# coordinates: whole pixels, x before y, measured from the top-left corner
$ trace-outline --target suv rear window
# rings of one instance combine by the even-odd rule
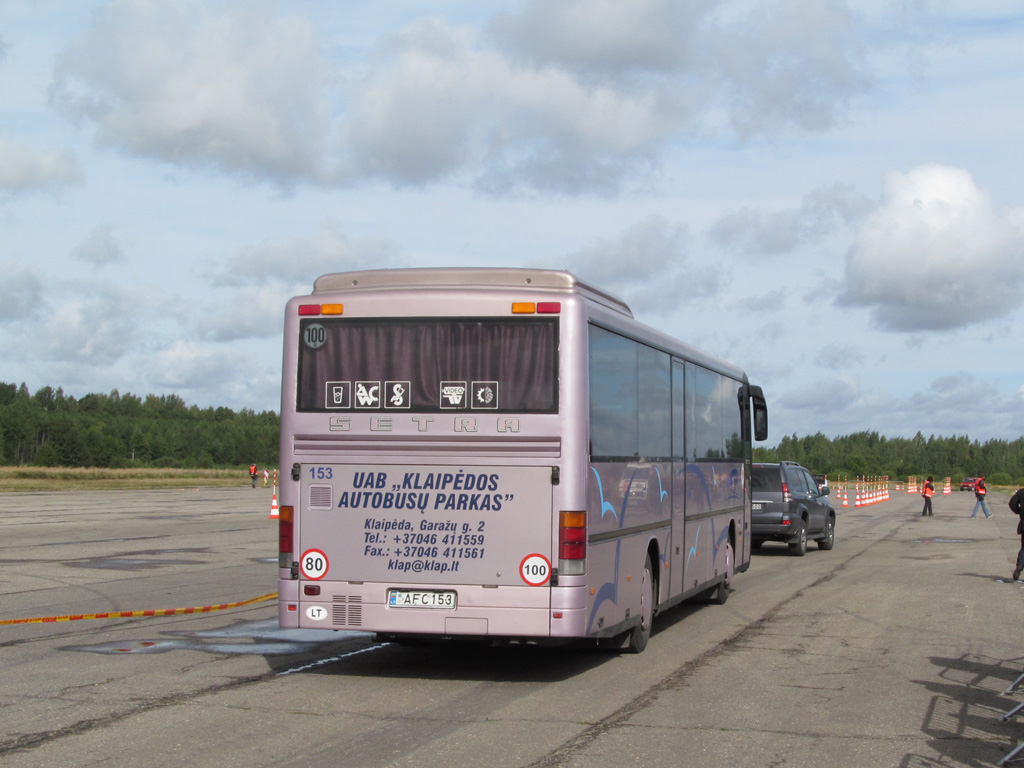
[[[751,487],[753,491],[774,492],[782,492],[781,474],[778,467],[771,467],[754,465],[752,468]]]

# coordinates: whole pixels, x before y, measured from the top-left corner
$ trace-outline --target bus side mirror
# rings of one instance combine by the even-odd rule
[[[750,385],[748,389],[753,407],[753,415],[754,439],[760,441],[768,440],[768,416],[766,400],[760,387],[756,386]]]

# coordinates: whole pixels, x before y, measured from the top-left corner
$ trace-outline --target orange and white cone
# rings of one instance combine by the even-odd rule
[[[272,497],[271,511],[270,512],[269,519],[279,519],[279,507],[276,494],[276,487]]]

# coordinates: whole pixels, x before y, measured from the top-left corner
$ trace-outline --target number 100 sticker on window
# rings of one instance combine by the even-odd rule
[[[308,549],[302,555],[300,561],[300,569],[303,577],[310,580],[320,580],[325,576],[329,568],[329,562],[326,554],[318,549]]]

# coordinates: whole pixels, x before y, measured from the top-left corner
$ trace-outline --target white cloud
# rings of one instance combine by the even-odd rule
[[[326,220],[312,236],[274,239],[240,249],[228,262],[226,271],[215,278],[217,282],[226,285],[266,284],[271,283],[299,287],[304,293],[312,289],[311,278],[325,273],[402,266],[397,244],[388,237],[369,237],[353,238],[342,232],[337,222]]]
[[[199,318],[197,332],[202,339],[220,342],[255,339],[279,338],[283,327],[283,309],[292,292],[269,286],[247,286],[231,292],[228,300],[215,303],[216,310],[207,315]]]
[[[683,304],[692,305],[712,299],[721,293],[730,280],[728,273],[718,267],[698,263],[688,258],[688,233],[684,226],[672,223],[663,217],[655,215],[636,223],[616,238],[600,240],[568,256],[568,269],[584,279],[626,300],[636,315],[672,314]]]
[[[936,164],[922,165],[906,173],[887,174],[883,202],[862,224],[846,257],[846,291],[841,303],[869,307],[881,328],[897,331],[945,330],[983,322],[1017,309],[1022,277],[1020,267],[1024,238],[1007,213],[997,210],[986,192],[978,188],[968,171]]]
[[[833,126],[841,109],[863,85],[862,67],[853,49],[857,22],[839,0],[821,0],[809,10],[795,0],[756,4],[641,0],[625,5],[610,0],[534,2],[493,17],[487,36],[438,18],[417,19],[379,43],[360,74],[345,62],[331,70],[326,42],[309,18],[277,14],[270,3],[113,0],[65,47],[55,71],[50,100],[69,116],[94,126],[98,143],[121,152],[182,166],[206,168],[289,187],[298,184],[353,184],[378,178],[399,186],[420,186],[452,179],[468,180],[493,194],[533,190],[611,195],[628,186],[648,185],[656,175],[665,149],[678,139],[705,131],[753,136],[777,129],[819,130]]]
[[[114,237],[112,225],[101,225],[93,230],[80,245],[72,249],[72,254],[75,258],[89,263],[99,267],[122,263],[125,261],[125,255],[120,245]]]
[[[43,280],[37,270],[14,263],[0,264],[0,272],[5,276],[0,282],[0,324],[14,324],[37,318],[43,314]]]
[[[817,243],[867,213],[870,205],[869,201],[856,193],[849,185],[835,184],[829,187],[819,188],[806,195],[799,207],[767,213],[747,207],[720,217],[709,230],[710,238],[719,244],[750,253],[788,253],[806,245]]]
[[[75,287],[66,287],[59,302],[55,302],[50,314],[38,333],[39,341],[37,348],[43,358],[52,361],[87,367],[110,365],[120,360],[125,353],[133,350],[139,327],[139,305],[137,292],[129,288],[106,284],[80,284]]]
[[[769,4],[758,0],[717,5],[716,21],[704,42],[705,51],[720,77],[724,111],[731,125],[741,137],[747,137],[764,133],[773,128],[795,127],[803,130],[818,131],[834,127],[851,98],[866,89],[869,79],[859,46],[858,19],[842,0],[778,0]]]
[[[373,69],[354,91],[338,138],[349,158],[344,177],[380,177],[401,185],[421,185],[469,170],[484,188],[506,191],[521,185],[564,191],[608,191],[626,171],[626,160],[643,159],[652,147],[662,146],[675,128],[656,95],[585,86],[563,69],[519,67],[492,51],[479,49],[469,31],[452,28],[439,19],[426,19],[410,25],[380,50]]]
[[[42,150],[0,135],[0,191],[17,192],[40,190],[55,190],[82,182],[82,176],[77,162],[73,155],[67,152],[52,150]]]
[[[862,395],[858,382],[851,376],[839,376],[834,378],[815,381],[789,388],[775,401],[783,408],[796,411],[808,411],[817,412],[842,409],[857,401]]]
[[[239,370],[246,368],[246,356],[238,349],[229,349],[183,340],[176,340],[168,346],[156,352],[152,359],[150,374],[156,383],[171,390],[194,389],[202,389],[211,386],[211,382],[228,380],[237,375]]]
[[[52,102],[72,117],[95,124],[100,144],[127,153],[187,166],[210,167],[249,178],[269,178],[284,185],[315,176],[327,134],[328,111],[324,98],[324,76],[311,21],[299,17],[272,15],[268,3],[231,3],[221,15],[196,0],[168,3],[157,0],[116,0],[99,9],[91,26],[72,40],[59,59],[51,92]]]
[[[584,77],[611,77],[616,79],[640,73],[670,73],[694,66],[698,58],[697,39],[703,21],[714,4],[708,0],[680,3],[673,0],[648,0],[626,3],[615,0],[529,0],[520,10],[496,14],[490,25],[491,34],[511,58],[526,61],[537,67],[555,66],[572,71]]]

